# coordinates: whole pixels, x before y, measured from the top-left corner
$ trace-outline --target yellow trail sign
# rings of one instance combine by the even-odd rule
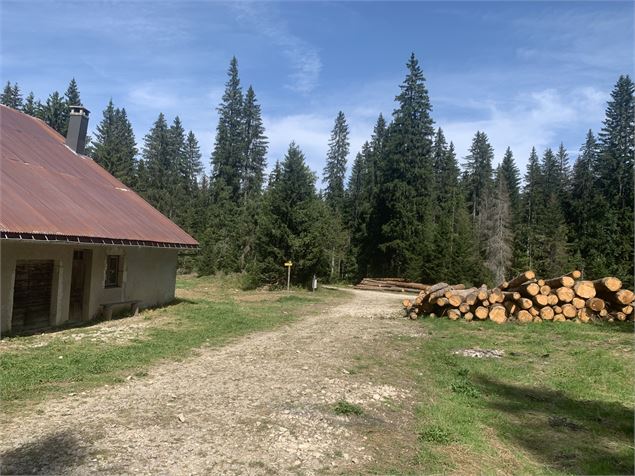
[[[290,274],[291,268],[293,264],[291,260],[288,261],[284,263],[284,266],[287,267],[287,291],[291,290],[290,289]]]

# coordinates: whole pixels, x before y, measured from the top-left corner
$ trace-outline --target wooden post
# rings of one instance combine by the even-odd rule
[[[292,261],[288,260],[290,261],[285,262],[285,264],[284,264],[287,268],[288,271],[287,276],[287,291],[290,291],[290,274],[291,268],[293,264]]]

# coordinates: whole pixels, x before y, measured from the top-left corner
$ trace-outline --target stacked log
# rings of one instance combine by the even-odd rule
[[[416,293],[427,290],[429,286],[424,284],[409,282],[401,278],[364,278],[361,282],[354,286],[355,289],[369,290],[391,292]]]
[[[485,285],[466,289],[462,284],[439,283],[424,287],[414,300],[407,299],[402,302],[407,315],[412,319],[427,315],[440,317],[445,316],[452,320],[463,319],[469,321],[490,320],[500,324],[508,321],[527,322],[561,322],[572,321],[584,323],[599,320],[603,320],[611,322],[633,320],[635,295],[632,290],[622,289],[622,282],[617,277],[607,277],[593,281],[583,279],[580,271],[575,270],[565,275],[549,279],[537,279],[534,271],[527,271],[510,280],[490,289]]]

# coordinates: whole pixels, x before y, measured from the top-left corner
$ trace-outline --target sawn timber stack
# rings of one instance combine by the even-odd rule
[[[553,321],[560,322],[570,320],[584,323],[595,320],[605,320],[611,322],[633,320],[635,295],[632,290],[622,289],[622,282],[617,277],[607,277],[593,281],[583,279],[580,271],[575,270],[566,275],[549,279],[538,279],[533,271],[527,271],[491,289],[484,285],[467,289],[461,284],[438,283],[422,289],[414,300],[406,299],[402,302],[407,316],[414,320],[420,316],[447,317],[452,320],[491,320],[497,323],[503,323],[508,321],[529,322]]]

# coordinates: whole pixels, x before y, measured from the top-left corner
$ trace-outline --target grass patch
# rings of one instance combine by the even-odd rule
[[[149,366],[162,359],[178,360],[189,356],[192,349],[205,345],[219,346],[234,338],[253,332],[265,330],[291,321],[300,315],[316,309],[315,305],[343,298],[347,294],[336,291],[313,293],[303,292],[277,300],[265,299],[267,293],[261,293],[263,300],[254,299],[248,302],[241,302],[226,294],[227,284],[218,278],[197,278],[190,276],[180,276],[177,281],[179,290],[186,290],[197,297],[193,299],[182,299],[173,305],[143,312],[141,319],[150,321],[142,336],[129,339],[123,343],[96,341],[86,338],[75,340],[62,338],[62,334],[47,340],[45,345],[3,351],[0,355],[0,398],[6,412],[26,400],[37,400],[56,393],[77,391],[98,385],[122,382],[130,375],[141,378],[147,375]],[[76,334],[97,333],[99,326],[63,331]],[[13,338],[33,342],[42,336]],[[236,297],[246,294],[238,291]]]
[[[409,373],[416,385],[421,403],[416,409],[419,449],[417,464],[424,473],[463,472],[485,474],[501,472],[516,474],[634,474],[634,390],[633,325],[584,325],[549,323],[528,326],[510,325],[501,326],[487,322],[462,323],[438,319],[421,321],[421,325],[431,337],[421,341],[408,357]],[[476,347],[503,350],[506,354],[502,359],[472,358],[452,354],[457,350]]]
[[[351,415],[361,416],[364,412],[362,408],[358,405],[349,402],[345,400],[339,400],[334,407],[334,412],[339,415]]]

